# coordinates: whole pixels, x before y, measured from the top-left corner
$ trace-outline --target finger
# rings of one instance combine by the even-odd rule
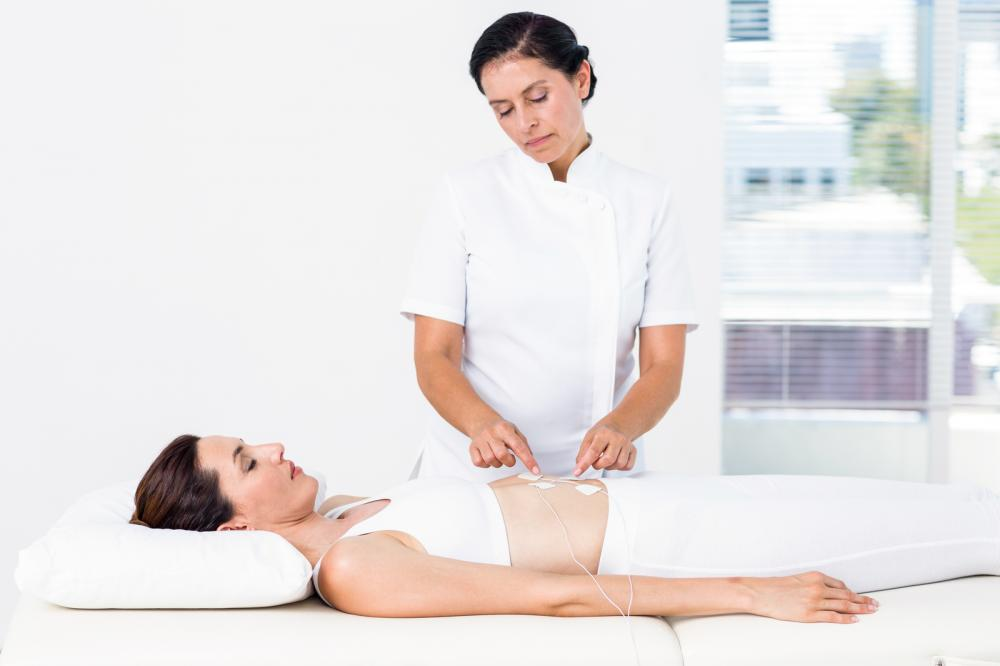
[[[539,474],[540,472],[538,465],[522,433],[515,427],[514,430],[516,437],[509,440],[507,444],[513,451],[516,455],[532,473]]]
[[[824,591],[824,598],[829,599],[833,599],[857,601],[860,595],[857,595],[849,590],[837,588],[828,588]]]
[[[595,438],[585,452],[583,456],[578,462],[574,471],[574,475],[578,476],[580,474],[594,463],[602,454],[608,443],[600,438]]]
[[[575,464],[573,472],[573,476],[578,476],[591,465],[594,460],[600,455],[600,452],[593,452],[593,444],[590,444],[581,454]]]
[[[616,458],[615,449],[613,445],[609,445],[598,457],[596,461],[592,464],[595,469],[606,469]]]
[[[848,601],[855,604],[864,609],[862,612],[872,612],[879,608],[879,603],[871,597],[866,595],[861,595],[848,591],[849,596],[845,599]]]
[[[478,467],[485,467],[487,466],[484,461],[477,448],[475,447],[470,447],[470,453],[473,464]]]
[[[516,461],[514,457],[502,439],[489,440],[489,444],[494,455],[500,464],[504,466],[513,466]]]
[[[832,599],[844,599],[859,603],[875,603],[871,597],[853,592],[849,589],[832,588],[828,588],[826,592],[826,597]]]
[[[576,457],[575,462],[578,466],[584,455],[591,445],[594,435],[593,431],[588,431],[583,438]]]
[[[824,575],[825,580],[827,585],[835,589],[838,589],[848,596],[842,597],[838,595],[836,598],[847,598],[857,602],[872,604],[877,608],[879,604],[872,596],[858,594],[846,586],[843,581]]]
[[[628,461],[624,469],[629,470],[633,469],[636,461],[637,455],[637,450],[634,446],[630,448]]]
[[[614,464],[609,469],[624,469],[630,457],[630,451],[633,447],[630,445],[622,447]]]
[[[838,613],[833,611],[817,611],[812,617],[814,622],[827,622],[849,624],[857,621],[857,616]]]
[[[480,445],[480,452],[486,464],[491,467],[499,467],[500,465],[496,458],[488,441]]]
[[[610,440],[608,444],[595,466],[602,469],[608,469],[613,468],[622,452],[626,448],[623,442],[614,440]]]
[[[854,602],[849,600],[837,599],[829,599],[820,602],[819,608],[826,610],[831,610],[843,613],[872,613],[874,609],[869,608],[867,604]]]
[[[581,462],[584,456],[590,445],[589,442],[588,444],[582,445],[578,451],[574,464],[574,469],[580,468]]]
[[[824,581],[828,586],[838,588],[847,589],[846,584],[842,581],[838,579],[823,574]]]

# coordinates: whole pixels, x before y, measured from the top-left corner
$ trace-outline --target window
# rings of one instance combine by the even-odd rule
[[[768,169],[760,168],[748,168],[746,171],[746,190],[748,194],[766,194],[770,192],[770,174]]]
[[[955,150],[955,221],[951,271],[952,311],[955,315],[953,345],[955,358],[951,415],[949,432],[952,447],[984,447],[992,451],[1000,439],[1000,275],[1000,3],[996,0],[962,0],[958,6],[957,83],[957,140]],[[989,465],[980,464],[980,471],[969,480],[989,483]]]
[[[958,120],[957,164],[961,174],[956,178],[957,204],[953,280],[961,299],[953,305],[958,312],[955,335],[956,356],[964,361],[955,368],[955,404],[970,407],[1000,404],[1000,253],[1000,1],[986,2],[961,2],[959,16],[959,58],[961,111]]]
[[[783,178],[783,184],[785,192],[789,194],[801,194],[805,192],[806,188],[806,170],[803,168],[785,168]]]
[[[731,40],[766,40],[770,38],[770,21],[769,0],[731,0],[729,16],[729,34]]]
[[[774,0],[764,3],[730,1],[730,40],[726,45],[726,170],[744,177],[728,180],[723,263],[723,311],[726,351],[722,468],[728,473],[835,473],[920,480],[946,480],[949,455],[981,441],[991,441],[1000,468],[1000,0]],[[954,57],[958,78],[947,80],[949,68],[935,66]],[[932,136],[955,136],[954,146],[932,142]],[[958,43],[948,42],[948,25],[957,27]],[[761,106],[775,109],[766,116],[752,112]]]
[[[836,181],[835,170],[831,168],[820,168],[820,178],[819,176],[820,191],[823,196],[828,196],[834,194],[836,190]]]

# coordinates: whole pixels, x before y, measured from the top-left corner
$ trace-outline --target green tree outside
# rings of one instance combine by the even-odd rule
[[[869,75],[854,77],[842,87],[831,93],[830,103],[833,109],[850,117],[852,132],[852,153],[856,159],[852,174],[852,185],[859,187],[884,187],[900,195],[918,200],[924,220],[929,218],[929,128],[919,117],[919,96],[916,89],[889,79],[880,70],[873,70]],[[991,186],[975,196],[967,196],[959,189],[956,193],[956,242],[986,279],[993,284],[1000,284],[1000,189]],[[1000,151],[1000,132],[984,138],[984,147]]]

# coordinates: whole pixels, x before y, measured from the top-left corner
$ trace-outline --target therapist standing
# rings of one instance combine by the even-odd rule
[[[587,52],[566,24],[545,15],[522,12],[503,16],[483,32],[472,52],[470,72],[500,126],[514,145],[504,152],[449,171],[438,184],[417,243],[401,314],[414,321],[414,358],[419,386],[433,408],[423,441],[418,476],[447,474],[485,482],[522,471],[585,478],[636,473],[645,469],[642,436],[660,420],[680,393],[686,333],[699,327],[689,271],[670,189],[661,179],[609,159],[584,125],[583,107],[594,94],[596,79]],[[633,382],[635,331],[639,333],[639,378]]]

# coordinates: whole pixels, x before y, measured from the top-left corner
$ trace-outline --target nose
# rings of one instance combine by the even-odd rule
[[[534,112],[528,109],[528,107],[523,107],[519,116],[520,121],[519,126],[520,131],[525,134],[529,134],[531,130],[537,123],[536,117]]]
[[[279,442],[265,445],[269,450],[268,453],[271,457],[273,462],[276,464],[281,464],[284,459],[284,445]]]

